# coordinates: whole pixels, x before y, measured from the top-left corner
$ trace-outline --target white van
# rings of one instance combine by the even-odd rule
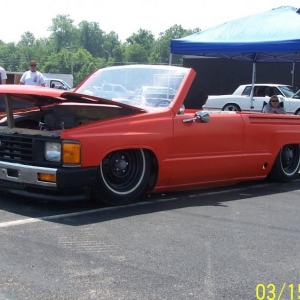
[[[55,88],[57,89],[70,90],[72,89],[64,80],[60,79],[49,78],[45,78],[46,86],[47,87]]]

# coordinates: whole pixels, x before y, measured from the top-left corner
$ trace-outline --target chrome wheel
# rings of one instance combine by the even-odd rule
[[[280,152],[280,156],[281,166],[284,173],[288,176],[290,176],[298,172],[300,160],[299,159],[299,145],[287,145],[282,148]]]
[[[225,111],[241,111],[239,107],[235,104],[227,104],[227,106],[226,104],[222,110]]]
[[[293,180],[297,175],[299,171],[300,161],[300,148],[298,144],[289,144],[284,146],[280,149],[280,150],[279,154],[278,154],[271,171],[269,175],[269,178],[276,181],[283,182],[289,182]]]

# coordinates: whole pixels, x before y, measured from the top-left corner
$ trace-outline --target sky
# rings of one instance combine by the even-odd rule
[[[229,0],[225,1],[221,0],[151,0],[147,1],[143,0],[85,0],[81,1],[57,0],[46,1],[26,0],[3,1],[1,11],[1,21],[0,40],[6,43],[13,42],[17,42],[21,40],[21,35],[28,31],[32,33],[35,38],[47,38],[50,33],[48,29],[52,24],[52,19],[59,15],[67,15],[74,21],[73,24],[77,27],[81,21],[98,22],[100,29],[107,33],[113,31],[118,34],[120,40],[124,42],[127,38],[140,29],[148,30],[157,38],[161,32],[164,32],[172,26],[176,25],[180,25],[185,29],[193,29],[197,28],[204,30],[229,21],[240,18],[263,12],[282,6],[291,6],[300,8],[300,0]]]

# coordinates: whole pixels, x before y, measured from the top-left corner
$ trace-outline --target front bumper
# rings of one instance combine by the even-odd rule
[[[0,190],[16,195],[55,201],[62,201],[85,200],[90,199],[91,190],[95,183],[97,175],[97,167],[85,168],[51,168],[25,165],[16,163],[0,162]],[[38,180],[38,173],[43,173],[56,175],[56,183]]]

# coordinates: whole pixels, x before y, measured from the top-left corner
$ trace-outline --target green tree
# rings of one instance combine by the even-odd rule
[[[53,31],[49,38],[53,39],[55,46],[56,52],[59,53],[64,47],[73,46],[77,44],[78,36],[78,30],[73,24],[73,20],[69,18],[69,15],[57,15],[56,17],[52,19],[52,24],[48,29],[49,31]]]
[[[126,40],[127,43],[132,45],[133,44],[138,44],[144,47],[146,51],[150,51],[152,48],[154,44],[155,40],[154,35],[149,31],[143,29],[139,29],[137,33],[134,33],[128,38]]]
[[[147,52],[143,46],[139,44],[131,44],[126,47],[125,56],[125,58],[127,63],[148,63],[148,56]]]
[[[80,48],[74,53],[73,58],[74,68],[73,66],[74,72],[74,86],[78,85],[79,83],[96,69],[100,67],[96,64],[98,63],[101,64],[99,58],[98,60],[94,59],[90,53],[85,49],[81,48]]]
[[[1,44],[0,42],[0,48],[1,58],[0,65],[6,69],[6,71],[17,71],[18,69],[19,64],[20,60],[20,54],[18,50],[18,48],[14,43],[10,43],[6,44],[2,42]]]
[[[124,45],[119,45],[115,47],[113,51],[114,63],[114,64],[118,65],[123,64],[124,60],[125,62],[125,58],[126,46]]]
[[[29,47],[34,45],[35,41],[35,37],[34,37],[33,33],[32,33],[28,31],[26,32],[22,35],[21,34],[21,39],[18,44],[18,45],[27,46]]]
[[[93,57],[102,57],[104,53],[104,51],[102,47],[104,40],[104,36],[103,38],[104,32],[99,28],[99,24],[95,22],[91,22],[83,21],[79,24],[79,40],[80,46],[90,52]]]
[[[48,38],[44,38],[36,39],[32,33],[28,31],[21,35],[21,40],[17,43],[9,43],[7,44],[0,40],[1,65],[8,71],[17,71],[22,72],[28,69],[28,62],[33,59],[38,62],[38,69],[43,72],[56,73],[71,73],[71,66],[73,66],[74,83],[77,84],[95,69],[105,67],[109,65],[115,65],[129,63],[151,63],[168,64],[170,57],[170,40],[183,37],[200,30],[199,29],[187,30],[178,25],[174,25],[165,31],[160,33],[157,40],[150,31],[141,28],[126,39],[124,43],[120,41],[117,32],[112,32],[106,33],[101,30],[97,22],[91,22],[83,21],[76,27],[69,15],[58,15],[52,19],[52,25],[47,29],[52,32]],[[173,55],[172,64],[182,64],[182,56]]]
[[[151,63],[158,63],[167,64],[169,63],[170,55],[170,43],[171,39],[175,39],[179,38],[184,37],[200,30],[198,28],[191,30],[190,28],[189,30],[183,29],[181,25],[174,25],[168,29],[164,32],[160,33],[158,38],[154,46],[150,60]],[[180,55],[173,55],[172,60],[172,64],[182,64],[182,56]]]
[[[104,35],[104,41],[102,47],[104,54],[103,54],[107,62],[111,61],[110,62],[110,63],[114,62],[115,59],[114,54],[114,50],[116,47],[121,45],[118,35],[114,32],[113,31],[109,33]],[[111,58],[113,59],[110,59]]]
[[[42,72],[49,73],[70,73],[70,51],[64,48],[58,53],[52,53],[48,58],[47,62],[45,62],[41,70]]]

